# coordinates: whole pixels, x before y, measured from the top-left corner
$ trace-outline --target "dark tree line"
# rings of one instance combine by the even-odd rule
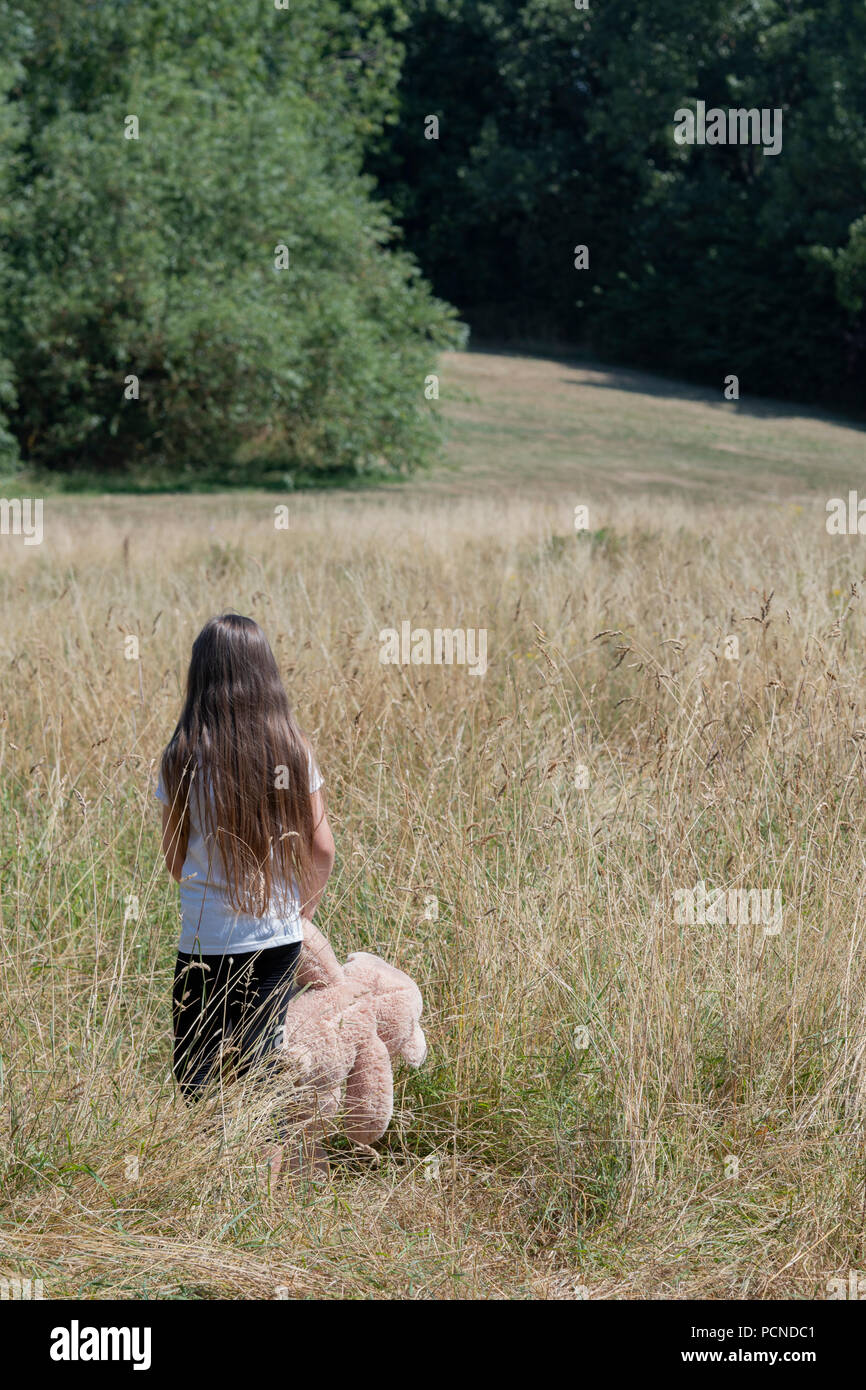
[[[408,0],[397,120],[387,126],[369,163],[436,293],[457,306],[477,334],[581,343],[615,361],[652,365],[710,382],[734,371],[748,391],[857,405],[866,397],[866,6],[849,0],[591,0],[584,11],[568,0]],[[674,138],[674,113],[702,99],[708,108],[782,110],[782,150],[770,156],[751,144],[678,145]],[[424,139],[425,116],[439,116],[439,140]],[[589,249],[589,270],[575,270],[573,247]]]

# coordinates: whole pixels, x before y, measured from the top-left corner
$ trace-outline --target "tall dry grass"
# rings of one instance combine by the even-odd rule
[[[3,1191],[0,1272],[43,1278],[46,1297],[332,1297],[821,1297],[829,1275],[863,1266],[866,1019],[864,944],[864,624],[859,541],[826,536],[822,508],[689,508],[657,501],[596,507],[591,534],[571,530],[572,500],[420,499],[398,494],[292,501],[290,531],[274,530],[272,497],[47,502],[44,545],[2,541],[2,886],[0,1035]],[[319,917],[338,952],[371,947],[413,973],[424,991],[430,1056],[422,1072],[398,1074],[396,1115],[376,1169],[345,1152],[324,1189],[267,1194],[257,1167],[258,1117],[230,1088],[208,1107],[186,1110],[170,1080],[170,980],[178,927],[176,890],[159,863],[154,763],[175,722],[190,643],[203,619],[227,606],[254,615],[265,627],[327,780],[339,861]],[[378,631],[406,619],[415,626],[486,627],[491,666],[482,679],[461,669],[381,666]],[[782,891],[783,927],[676,925],[674,893],[697,884]],[[127,635],[139,636],[140,661],[124,658]],[[739,659],[724,659],[723,641],[738,636]]]

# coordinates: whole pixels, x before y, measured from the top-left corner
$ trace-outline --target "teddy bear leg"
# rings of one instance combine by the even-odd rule
[[[354,1065],[347,1082],[346,1093],[346,1116],[345,1131],[348,1138],[364,1149],[384,1136],[393,1112],[393,1076],[390,1056],[387,1048],[378,1036],[374,1035],[359,1047]]]

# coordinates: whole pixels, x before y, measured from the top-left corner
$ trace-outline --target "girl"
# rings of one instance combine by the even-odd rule
[[[334,843],[324,807],[321,778],[308,745],[292,715],[271,648],[255,621],[229,612],[208,621],[193,644],[185,701],[175,732],[163,754],[157,796],[163,804],[162,848],[168,870],[181,885],[182,928],[173,991],[174,1071],[185,1097],[195,1099],[215,1072],[223,1044],[231,1036],[242,1074],[277,1067],[273,1052],[280,1040],[303,934],[302,916],[312,919],[334,863]]]

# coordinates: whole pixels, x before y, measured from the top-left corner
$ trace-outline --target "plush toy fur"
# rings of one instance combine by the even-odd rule
[[[312,923],[304,921],[304,938],[295,982],[304,990],[288,1003],[283,1045],[287,1059],[301,1086],[312,1089],[314,1101],[307,1111],[308,1126],[321,1133],[321,1122],[333,1116],[340,1107],[345,1086],[345,1134],[356,1143],[366,1148],[384,1135],[393,1113],[392,1059],[400,1057],[413,1067],[421,1067],[428,1051],[420,1021],[423,1003],[420,991],[408,975],[368,952],[353,952],[342,967],[327,941]]]

